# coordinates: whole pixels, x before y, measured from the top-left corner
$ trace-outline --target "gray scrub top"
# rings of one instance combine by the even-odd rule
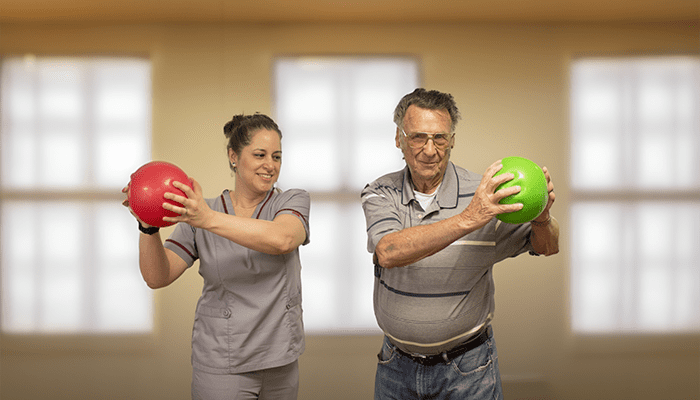
[[[163,246],[173,251],[191,267],[196,259],[200,259],[199,272],[204,280],[203,290],[197,305],[192,336],[192,367],[212,374],[236,374],[286,365],[298,359],[305,347],[302,317],[301,296],[300,262],[298,248],[284,255],[270,255],[249,249],[208,231],[194,228],[181,222]],[[309,223],[310,196],[306,191],[295,189],[283,191],[273,187],[255,210],[253,218],[272,220],[279,214],[292,214],[300,219],[306,231],[304,245],[309,243]],[[220,197],[205,200],[213,210],[234,215],[234,210],[228,190],[224,190]]]

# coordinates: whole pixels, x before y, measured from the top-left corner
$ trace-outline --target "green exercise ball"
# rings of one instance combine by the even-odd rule
[[[547,205],[548,197],[547,181],[543,171],[537,164],[530,160],[520,157],[507,157],[502,160],[503,167],[495,176],[505,173],[514,173],[514,179],[498,186],[497,191],[501,189],[513,186],[521,186],[520,192],[502,199],[499,204],[511,204],[522,203],[523,207],[521,210],[509,213],[504,213],[497,215],[498,219],[504,222],[514,224],[519,224],[528,222],[540,215]]]

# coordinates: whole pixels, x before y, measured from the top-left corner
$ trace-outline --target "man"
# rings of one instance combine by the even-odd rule
[[[503,167],[498,160],[480,176],[455,165],[448,160],[454,144],[454,131],[460,115],[453,97],[447,93],[418,89],[401,99],[395,110],[396,145],[402,152],[407,165],[402,171],[388,174],[367,185],[362,192],[362,204],[367,222],[368,250],[374,254],[375,273],[374,304],[376,318],[385,335],[376,374],[375,399],[503,399],[496,348],[490,324],[494,310],[493,265],[498,261],[524,253],[551,255],[558,252],[558,222],[550,216],[550,209],[555,199],[553,183],[547,169],[543,168],[548,183],[549,199],[545,210],[530,223],[515,225],[504,223],[494,218],[498,214],[520,210],[523,204],[501,205],[500,200],[521,190],[518,186],[495,191],[500,184],[513,179],[513,174],[494,175]]]

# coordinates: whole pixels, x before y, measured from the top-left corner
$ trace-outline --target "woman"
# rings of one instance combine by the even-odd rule
[[[229,163],[235,175],[235,191],[226,190],[216,199],[203,199],[200,185],[192,178],[193,190],[178,181],[172,184],[184,192],[187,197],[166,193],[165,198],[181,203],[181,207],[165,203],[163,207],[176,213],[177,217],[165,217],[164,221],[181,222],[163,245],[157,228],[146,226],[139,220],[141,232],[139,243],[141,273],[150,288],[159,288],[169,285],[199,258],[204,287],[197,305],[192,338],[192,399],[296,399],[298,390],[298,358],[305,348],[302,318],[299,246],[309,243],[308,219],[310,203],[309,193],[298,189],[282,191],[274,187],[280,173],[281,161],[281,131],[270,117],[257,113],[253,115],[237,115],[225,125]]]

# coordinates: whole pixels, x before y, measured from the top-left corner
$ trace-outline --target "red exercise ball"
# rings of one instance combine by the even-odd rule
[[[186,173],[174,164],[161,161],[152,161],[142,166],[131,175],[128,197],[130,207],[137,216],[145,223],[152,226],[162,227],[171,226],[175,223],[163,221],[163,217],[178,217],[177,213],[164,209],[162,205],[167,202],[176,206],[181,206],[181,204],[164,198],[164,193],[169,192],[186,197],[184,192],[172,185],[173,180],[193,187]]]

